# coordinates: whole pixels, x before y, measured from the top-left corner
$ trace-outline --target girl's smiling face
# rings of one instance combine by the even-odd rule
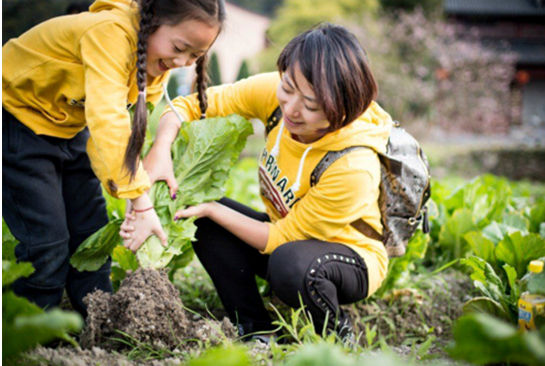
[[[330,124],[316,98],[313,88],[301,73],[299,64],[293,66],[293,73],[291,74],[287,71],[282,74],[282,79],[277,91],[277,96],[283,115],[285,127],[291,133],[293,138],[301,142],[308,144],[318,140],[329,132],[329,128]]]
[[[146,70],[148,75],[152,77],[157,77],[170,69],[191,65],[196,61],[198,57],[203,56],[214,42],[219,32],[219,25],[213,25],[199,20],[189,19],[174,25],[162,24],[148,37],[147,58],[147,65]]]

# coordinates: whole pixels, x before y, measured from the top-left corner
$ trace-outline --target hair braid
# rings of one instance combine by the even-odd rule
[[[139,156],[145,139],[147,124],[146,86],[147,82],[147,40],[153,29],[153,16],[152,5],[155,0],[142,0],[140,3],[140,27],[138,35],[137,52],[137,59],[136,63],[137,69],[137,85],[139,91],[134,113],[132,124],[132,129],[125,155],[124,164],[128,170],[132,179],[136,173]]]
[[[199,58],[196,62],[196,72],[197,76],[196,78],[197,96],[199,101],[199,105],[201,112],[201,119],[205,118],[208,105],[206,90],[209,79],[207,72],[208,55],[206,54]]]

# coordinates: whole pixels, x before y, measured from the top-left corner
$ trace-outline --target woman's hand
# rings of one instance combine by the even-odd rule
[[[123,223],[120,230],[120,236],[123,238],[124,246],[134,252],[136,252],[148,237],[155,234],[160,240],[162,245],[166,247],[168,245],[167,241],[167,237],[156,213],[147,194],[145,194],[133,200],[129,206]]]
[[[197,217],[198,218],[205,217],[209,216],[209,209],[211,205],[212,204],[208,202],[206,203],[202,203],[194,206],[190,206],[184,209],[180,210],[177,211],[174,217],[174,220],[177,220],[181,218]]]

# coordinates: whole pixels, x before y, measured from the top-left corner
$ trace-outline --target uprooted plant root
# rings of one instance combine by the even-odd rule
[[[152,269],[139,269],[127,276],[116,293],[112,294],[97,291],[87,296],[84,300],[88,307],[88,315],[86,325],[81,335],[80,344],[85,348],[91,348],[96,346],[109,350],[119,350],[139,344],[147,344],[159,349],[186,349],[198,341],[215,344],[226,338],[232,338],[236,336],[235,329],[228,319],[218,322],[206,320],[192,321],[191,317],[183,307],[178,291],[168,279],[166,271],[159,271]]]

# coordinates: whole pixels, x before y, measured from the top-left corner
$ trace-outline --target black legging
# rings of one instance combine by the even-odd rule
[[[315,240],[294,241],[281,245],[270,255],[264,255],[229,232],[208,218],[203,218],[196,221],[198,229],[196,235],[197,240],[193,245],[195,252],[212,279],[221,300],[231,320],[238,325],[239,332],[243,335],[257,331],[274,329],[257,288],[255,274],[269,281],[271,288],[280,299],[288,305],[296,308],[300,306],[299,294],[312,318],[317,332],[321,333],[327,316],[328,321],[326,327],[330,331],[335,330],[343,337],[346,330],[351,328],[348,317],[338,305],[355,302],[366,297],[368,285],[367,268],[362,258],[346,245]],[[222,198],[220,203],[259,221],[269,221],[269,216],[227,198]]]

